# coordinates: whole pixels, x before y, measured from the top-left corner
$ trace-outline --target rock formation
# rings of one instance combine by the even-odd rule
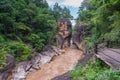
[[[27,74],[29,73],[37,70],[40,69],[41,65],[42,65],[51,61],[53,57],[58,55],[62,53],[64,53],[64,52],[57,48],[52,46],[46,46],[41,53],[35,52],[35,56],[29,61],[25,61],[18,64],[15,68],[12,73],[12,79],[10,80],[25,80]]]

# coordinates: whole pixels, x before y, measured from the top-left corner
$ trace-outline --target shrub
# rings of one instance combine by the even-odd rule
[[[31,54],[31,49],[23,43],[21,42],[11,42],[11,44],[10,42],[8,46],[9,48],[9,53],[10,53],[15,57],[16,61],[20,61],[28,59],[29,56],[31,56],[30,52]]]
[[[0,37],[0,69],[2,69],[6,64],[5,65],[6,55],[7,53],[5,49],[6,45],[2,42],[5,41],[3,37],[1,35]]]
[[[78,67],[74,70],[69,73],[72,78],[74,79],[72,80],[120,80],[120,78],[119,74],[120,70],[114,70],[110,68],[105,67],[107,66],[102,67],[100,64],[101,64],[99,60],[97,63],[98,64],[96,64],[92,62],[90,62],[83,67]]]
[[[40,51],[44,46],[44,42],[45,42],[44,38],[41,38],[40,35],[35,34],[31,34],[31,35],[27,37],[28,41],[29,41],[33,44],[33,48],[34,48],[38,51]],[[42,34],[41,33],[41,35],[42,35]]]
[[[7,42],[3,41],[5,42],[0,43],[0,63],[2,67],[5,63],[6,58],[6,54],[12,54],[15,58],[16,62],[17,61],[27,60],[31,55],[31,48],[30,48],[23,43],[21,42],[13,42],[9,41],[11,42]],[[2,64],[3,64],[3,65],[2,66]]]
[[[6,58],[6,52],[3,47],[3,49],[0,48],[0,69],[4,68],[5,65],[6,67],[6,62],[5,64]]]

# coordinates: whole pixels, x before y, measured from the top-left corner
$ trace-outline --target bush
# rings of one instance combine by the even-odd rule
[[[6,45],[2,42],[5,41],[3,37],[1,35],[0,37],[0,69],[2,69],[6,64],[5,63],[7,51],[5,49]]]
[[[42,39],[39,35],[35,34],[31,34],[31,35],[27,37],[27,40],[31,42],[33,46],[33,48],[34,48],[38,51],[42,50],[43,46],[44,48],[44,43],[45,41],[43,37]],[[42,33],[41,35],[43,35]]]
[[[1,42],[0,45],[0,64],[1,66],[0,67],[5,65],[6,55],[7,54],[12,54],[15,58],[16,61],[20,61],[27,60],[31,55],[31,48],[30,48],[23,43],[21,42],[14,42],[8,41],[10,42],[5,41],[3,42]]]
[[[72,78],[74,79],[72,80],[120,80],[120,78],[119,74],[120,70],[117,70],[117,71],[110,68],[110,69],[105,66],[106,67],[103,67],[99,64],[101,64],[98,60],[97,64],[96,64],[92,62],[90,62],[83,67],[78,67],[74,70],[69,73]]]
[[[0,69],[4,68],[5,65],[6,67],[6,62],[5,64],[6,60],[6,52],[3,47],[3,49],[2,50],[0,46],[0,48]]]
[[[15,57],[16,61],[20,61],[28,59],[29,56],[31,56],[30,52],[31,54],[31,49],[23,43],[21,42],[11,42],[11,44],[10,42],[8,46],[9,48],[9,53],[10,53]]]

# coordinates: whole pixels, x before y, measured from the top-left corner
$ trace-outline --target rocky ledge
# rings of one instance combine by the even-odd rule
[[[38,52],[34,52],[35,55],[31,60],[27,61],[20,62],[20,63],[16,65],[14,69],[12,70],[11,75],[9,78],[10,79],[6,79],[6,77],[4,77],[4,76],[9,73],[7,73],[2,76],[1,75],[3,74],[1,73],[0,77],[4,79],[0,79],[0,80],[25,80],[26,77],[28,73],[35,71],[39,69],[40,69],[40,67],[44,64],[49,63],[53,58],[54,57],[59,55],[65,52],[53,46],[47,46],[43,49],[44,50],[39,53]]]

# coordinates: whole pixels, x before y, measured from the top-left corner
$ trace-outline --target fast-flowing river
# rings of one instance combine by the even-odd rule
[[[29,73],[26,78],[26,80],[50,80],[55,77],[63,74],[73,69],[74,69],[75,65],[77,64],[78,60],[82,58],[82,52],[80,50],[69,48],[65,49],[64,48],[65,53],[55,57],[54,58],[50,63],[45,64],[41,66],[40,70],[39,70],[35,72]]]

